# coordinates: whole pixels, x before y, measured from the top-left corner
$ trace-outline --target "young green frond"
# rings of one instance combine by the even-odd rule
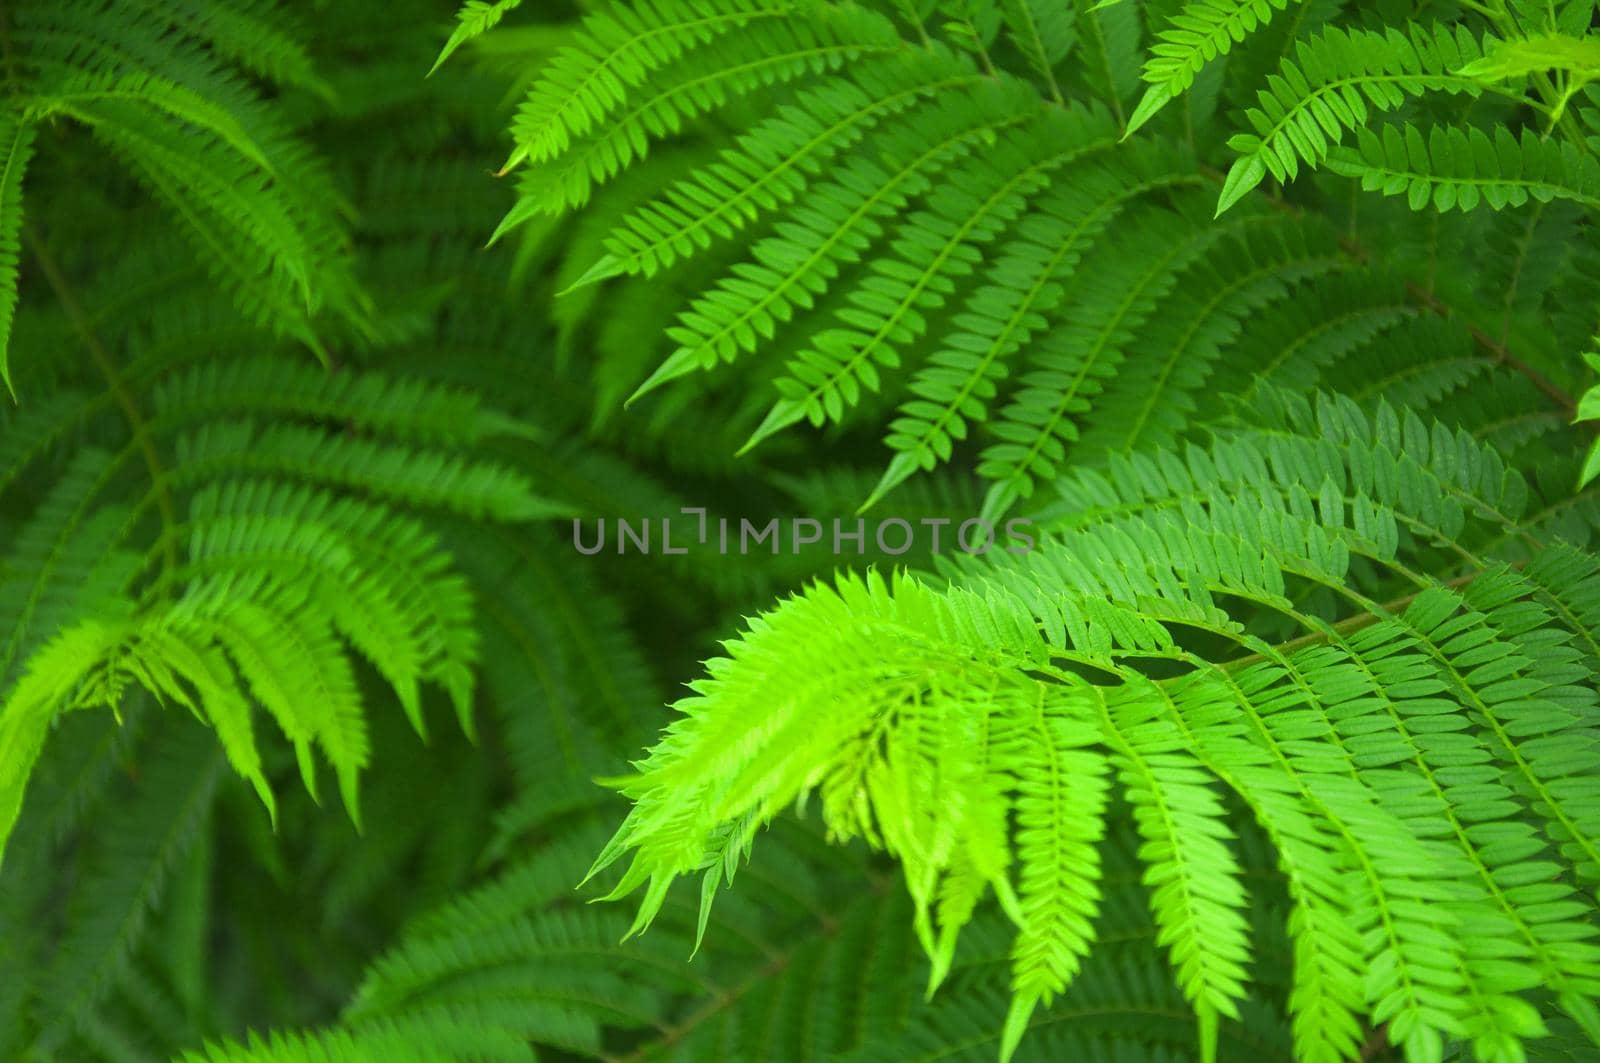
[[[1236,134],[1228,144],[1238,155],[1229,171],[1216,207],[1220,215],[1269,175],[1282,183],[1295,179],[1302,163],[1314,168],[1323,164],[1331,148],[1341,143],[1347,131],[1366,127],[1373,113],[1394,111],[1411,98],[1431,91],[1476,96],[1483,91],[1482,83],[1459,71],[1483,55],[1479,41],[1463,27],[1438,26],[1430,29],[1415,26],[1409,33],[1330,29],[1296,47],[1293,59],[1285,59],[1279,71],[1257,95],[1256,105],[1245,113],[1252,131]]]
[[[1390,605],[1361,594],[1355,559],[1405,572],[1429,540],[1468,542],[1471,526],[1516,519],[1515,483],[1477,443],[1385,410],[1373,421],[1348,404],[1286,405],[1275,391],[1258,428],[1183,461],[1169,455],[1125,483],[1166,482],[1183,516],[1154,499],[1102,512],[1065,506],[1057,537],[1026,557],[985,558],[959,567],[948,583],[872,575],[816,585],[759,619],[716,661],[637,774],[618,784],[635,806],[596,868],[633,854],[613,897],[651,883],[640,921],[649,921],[672,878],[704,867],[726,828],[740,837],[815,787],[831,835],[863,838],[899,857],[918,912],[981,869],[1019,925],[1013,1007],[1001,1053],[1013,1051],[1034,1005],[1066,985],[1091,929],[1094,881],[1056,880],[1065,922],[1040,926],[1038,840],[1057,831],[1055,846],[1093,844],[1097,779],[1111,768],[1134,811],[1159,937],[1196,1012],[1203,1056],[1215,1059],[1219,1019],[1237,1016],[1251,974],[1246,894],[1219,786],[1240,797],[1281,850],[1300,956],[1293,1007],[1303,1059],[1342,1058],[1365,1011],[1416,1059],[1437,1058],[1445,1036],[1510,1047],[1543,1031],[1518,994],[1544,982],[1543,916],[1497,883],[1498,850],[1470,826],[1488,811],[1442,767],[1493,762],[1519,784],[1493,794],[1543,823],[1542,858],[1580,884],[1595,874],[1596,795],[1582,783],[1600,762],[1582,721],[1594,695],[1574,684],[1590,665],[1582,653],[1526,654],[1520,646],[1562,647],[1591,636],[1571,611],[1546,608],[1537,578],[1482,560],[1451,586],[1429,581]],[[1326,587],[1348,606],[1337,620],[1303,612],[1287,594],[1291,578]],[[1527,949],[1513,962],[1495,941],[1459,931],[1464,920],[1519,922]],[[1483,719],[1481,758],[1439,761],[1428,735],[1458,735]],[[971,785],[937,753],[949,743],[973,751],[975,733],[992,745]],[[1297,636],[1257,634],[1233,602],[1259,602],[1290,620]],[[1219,650],[1205,656],[1184,647],[1179,628],[1208,632]],[[1019,810],[1014,827],[983,813],[976,792]],[[1594,936],[1582,904],[1567,913],[1587,956]],[[949,966],[950,937],[923,937],[938,970]],[[1074,764],[1079,796],[1060,806],[1061,764]],[[971,902],[939,908],[952,934]],[[1588,959],[1555,973],[1559,980],[1590,979]],[[1306,461],[1318,462],[1321,490],[1307,494]],[[1180,669],[1163,679],[1144,671],[1155,660]],[[1420,776],[1386,771],[1400,759],[1417,764]],[[1565,553],[1592,575],[1595,558]],[[1491,998],[1487,1011],[1469,1011],[1467,1000]],[[1021,863],[1021,889],[1002,869]]]

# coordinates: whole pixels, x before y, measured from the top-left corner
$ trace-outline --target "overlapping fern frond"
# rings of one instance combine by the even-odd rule
[[[371,759],[360,668],[379,674],[419,731],[425,683],[444,688],[470,732],[477,651],[472,592],[421,511],[456,512],[477,520],[522,522],[553,510],[532,492],[526,475],[473,451],[494,436],[528,434],[526,424],[487,409],[472,392],[356,367],[334,372],[275,347],[265,323],[307,341],[317,301],[357,322],[369,301],[355,285],[335,187],[325,167],[230,66],[234,60],[288,85],[317,87],[300,50],[278,31],[275,15],[248,6],[229,13],[166,4],[17,6],[6,11],[8,162],[3,199],[6,332],[16,339],[8,371],[24,401],[0,427],[0,472],[10,533],[0,584],[5,636],[0,665],[0,847],[10,833],[46,737],[69,711],[105,705],[117,712],[134,689],[209,723],[233,767],[275,808],[258,730],[264,717],[288,738],[308,790],[318,794],[317,756],[331,764],[346,806],[359,818],[357,780]],[[85,125],[178,215],[178,238],[196,242],[199,263],[163,232],[108,268],[92,258],[116,244],[76,245],[58,235],[105,231],[44,198],[22,215],[18,191],[31,143],[61,140],[60,159],[93,159],[93,148],[48,132],[61,116]],[[18,255],[39,285],[31,317],[12,323]],[[219,336],[262,352],[219,361],[207,356]],[[233,311],[208,296],[207,273],[232,297]],[[141,304],[153,294],[172,303],[156,313]]]
[[[23,1],[0,12],[0,327],[16,401],[0,419],[0,825],[0,1057],[99,1060],[413,1058],[846,1061],[1573,1060],[1600,1052],[1600,765],[1594,671],[1600,648],[1600,489],[1581,485],[1600,287],[1594,216],[1600,125],[1591,0],[1353,5],[1331,0],[516,0],[370,5],[166,0]],[[853,528],[863,506],[916,527],[916,547],[722,552],[704,539],[688,552],[575,551],[569,520],[692,523],[798,518]],[[1031,519],[1034,549],[967,556],[954,525]],[[661,684],[716,656],[632,775],[618,766],[660,730]],[[358,822],[320,807],[329,771]],[[719,653],[711,641],[783,593]],[[638,914],[588,899],[643,893]]]
[[[146,396],[133,397],[120,377],[110,381],[128,419],[110,448],[79,449],[13,541],[1,593],[7,613],[4,793],[4,832],[15,819],[29,770],[57,716],[73,709],[116,704],[133,684],[210,722],[234,765],[272,805],[253,735],[252,699],[293,743],[307,787],[317,792],[314,747],[333,765],[346,804],[357,814],[357,777],[368,761],[368,743],[349,650],[357,650],[386,680],[420,729],[419,684],[432,681],[445,688],[469,729],[476,648],[471,594],[433,532],[400,508],[423,506],[513,522],[548,512],[518,473],[441,449],[518,428],[465,394],[368,373],[333,375],[283,357],[176,367]],[[107,396],[88,393],[29,410],[8,426],[9,480],[18,480],[64,436],[100,419]],[[138,470],[150,479],[130,494],[127,478]]]
[[[592,221],[570,245],[570,313],[581,322],[597,303],[588,286],[608,284],[600,304],[638,305],[639,327],[609,323],[593,373],[601,394],[643,396],[701,370],[739,396],[729,428],[746,434],[738,453],[771,449],[792,424],[881,423],[889,457],[870,505],[916,474],[970,450],[993,485],[988,515],[1014,507],[1075,454],[1091,460],[1142,444],[1152,414],[1180,427],[1190,409],[1165,415],[1167,395],[1104,406],[1100,381],[1155,379],[1203,395],[1208,363],[1228,361],[1239,339],[1232,293],[1200,309],[1201,360],[1142,327],[1161,318],[1177,275],[1223,273],[1234,242],[1206,222],[1201,198],[1238,213],[1240,236],[1264,220],[1257,185],[1323,167],[1421,209],[1521,208],[1562,198],[1592,208],[1597,164],[1584,143],[1517,116],[1531,107],[1556,122],[1557,102],[1528,79],[1559,77],[1570,101],[1581,98],[1583,41],[1570,11],[1546,31],[1577,42],[1546,63],[1495,19],[1352,26],[1329,24],[1324,5],[1218,1],[1150,7],[1146,95],[1133,110],[1116,70],[1142,27],[1136,6],[976,2],[937,7],[852,1],[702,3],[663,1],[605,7],[556,67],[532,88],[511,130],[520,193],[499,234],[546,214],[582,207]],[[1286,262],[1256,297],[1255,311],[1280,300],[1316,304],[1326,286],[1368,269],[1411,305],[1430,305],[1424,279],[1379,260],[1389,241],[1355,241],[1337,216],[1305,230],[1311,271]],[[1419,123],[1410,109],[1451,94],[1481,110],[1481,124]],[[1275,69],[1263,88],[1230,86],[1214,68],[1235,58],[1250,69]],[[694,147],[630,180],[622,171],[686,137]],[[653,399],[663,423],[684,415],[695,398]],[[1573,388],[1572,350],[1561,351],[1557,390]],[[814,77],[788,90],[779,82],[805,62]],[[1231,107],[1241,107],[1248,132],[1227,138]],[[1155,137],[1181,119],[1183,136]],[[675,324],[654,323],[675,302]]]
[[[323,310],[345,331],[365,329],[369,310],[352,274],[343,203],[325,168],[242,72],[259,75],[288,88],[323,92],[298,41],[283,30],[278,13],[257,3],[231,6],[103,2],[70,5],[26,2],[8,5],[3,24],[6,88],[0,129],[0,370],[4,370],[16,281],[14,261],[22,227],[30,157],[42,137],[47,152],[71,124],[89,131],[97,150],[86,156],[70,144],[71,155],[122,168],[162,204],[209,272],[250,319],[327,354],[316,315]],[[49,172],[34,179],[47,186]]]
[[[981,911],[964,933],[973,953],[959,958],[945,991],[928,1001],[920,997],[923,958],[909,924],[913,908],[903,892],[876,878],[861,888],[862,864],[848,854],[819,850],[820,839],[799,825],[780,824],[739,872],[739,881],[763,896],[732,892],[711,914],[693,967],[678,966],[700,931],[694,903],[669,903],[649,936],[617,943],[627,921],[614,909],[579,905],[569,886],[604,833],[593,820],[578,819],[562,833],[472,891],[418,918],[396,944],[373,962],[334,1029],[293,1037],[257,1035],[211,1045],[201,1058],[228,1060],[294,1059],[298,1045],[356,1045],[393,1028],[414,1030],[420,1047],[433,1027],[448,1033],[468,1024],[487,1040],[507,1034],[546,1053],[591,1057],[627,1050],[642,1059],[694,1061],[714,1056],[778,1055],[859,1061],[938,1057],[991,1059],[1006,1006],[1004,987],[1009,968],[1004,917],[992,910]],[[1117,845],[1107,849],[1101,924],[1111,942],[1089,958],[1055,1013],[1065,1030],[1040,1029],[1019,1047],[1018,1059],[1107,1058],[1135,1061],[1183,1058],[1196,1030],[1182,1015],[1182,997],[1148,954],[1155,935],[1131,852]],[[1253,1020],[1249,1030],[1226,1030],[1227,1049],[1289,1052],[1289,1029],[1273,1020],[1268,996],[1252,996],[1243,1006]],[[1278,950],[1282,934],[1264,920],[1256,929]],[[1249,868],[1257,870],[1266,850],[1252,844]]]

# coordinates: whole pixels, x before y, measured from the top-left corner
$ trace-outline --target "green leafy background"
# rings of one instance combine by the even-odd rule
[[[1593,2],[1340,3],[1335,0],[625,0],[619,3],[19,0],[0,8],[0,356],[11,397],[0,418],[0,1059],[1097,1060],[1585,1060],[1600,1050],[1600,706],[1600,563],[1595,556],[1600,290],[1600,68]],[[685,506],[717,519],[1032,520],[1043,545],[1029,555],[863,551],[577,553],[570,520],[685,518]]]

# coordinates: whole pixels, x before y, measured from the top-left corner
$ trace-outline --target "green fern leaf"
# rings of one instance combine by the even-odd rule
[[[1025,57],[1033,73],[1043,81],[1048,89],[1050,98],[1059,104],[1065,102],[1055,75],[1055,67],[1067,57],[1076,40],[1075,27],[1077,10],[1064,4],[1059,5],[1044,3],[1039,0],[1003,0],[998,6],[1013,43]]]
[[[866,509],[920,469],[930,469],[951,457],[953,441],[966,437],[968,421],[981,421],[987,416],[987,401],[997,393],[992,378],[1006,375],[1005,361],[1024,347],[1035,332],[1047,326],[1048,315],[1063,299],[1062,279],[1072,273],[1090,243],[1118,215],[1134,190],[1145,190],[1137,176],[1121,168],[1075,167],[1069,190],[1051,191],[1036,205],[1029,233],[1007,246],[990,275],[995,284],[975,290],[945,347],[915,376],[909,388],[918,397],[900,407],[902,416],[891,424],[887,443],[897,454],[861,508]]]
[[[745,452],[778,431],[805,418],[815,425],[842,419],[845,407],[856,405],[862,389],[877,391],[880,365],[892,368],[901,364],[896,347],[916,340],[926,328],[921,310],[940,302],[955,278],[969,272],[980,248],[1020,213],[1053,171],[1108,145],[1111,131],[1103,113],[1048,115],[1038,128],[1023,128],[1001,140],[928,201],[928,210],[906,219],[891,246],[893,256],[871,263],[878,282],[850,300],[855,305],[839,312],[840,326],[819,332],[788,368],[790,374],[776,382],[781,397],[744,446]]]
[[[804,212],[792,216],[798,228],[763,240],[751,250],[755,261],[742,267],[679,317],[680,325],[667,334],[681,345],[637,391],[630,401],[675,378],[738,357],[800,310],[810,308],[846,263],[857,261],[883,229],[883,220],[902,208],[911,196],[923,192],[946,165],[994,139],[996,129],[1015,123],[1016,86],[1000,85],[940,101],[943,113],[894,130],[883,148],[886,165],[867,159],[854,159],[839,177],[814,191]]]
[[[1238,43],[1260,30],[1275,14],[1300,0],[1197,0],[1186,4],[1157,35],[1159,43],[1152,45],[1142,76],[1149,85],[1130,118],[1126,130],[1130,134],[1143,126],[1169,102],[1190,88],[1195,78],[1208,64],[1225,55]]]
[[[23,227],[22,184],[32,151],[35,133],[32,123],[7,113],[0,116],[0,143],[4,150],[0,158],[0,376],[14,396],[7,356],[17,302],[18,267]]]
[[[823,75],[849,62],[890,51],[899,42],[890,25],[878,15],[863,9],[820,7],[807,17],[753,24],[745,33],[716,40],[694,55],[695,61],[665,68],[648,84],[646,94],[617,116],[597,115],[588,136],[553,141],[559,148],[526,148],[536,162],[520,176],[518,203],[496,231],[494,239],[536,214],[560,213],[588,202],[593,188],[608,181],[647,155],[651,141],[680,131],[693,118],[724,106],[735,97],[804,77]],[[546,142],[531,133],[535,145]]]
[[[741,138],[740,149],[723,151],[718,166],[702,169],[634,212],[606,239],[607,256],[584,274],[579,286],[624,273],[651,276],[711,244],[714,238],[729,238],[764,212],[786,206],[805,193],[815,172],[875,126],[928,96],[978,87],[982,78],[941,50],[895,55],[880,64],[860,64],[847,80],[832,82],[800,94],[793,105]]]
[[[1566,142],[1542,140],[1526,129],[1520,141],[1503,127],[1496,128],[1493,138],[1480,129],[1436,126],[1425,131],[1410,125],[1400,126],[1384,126],[1381,136],[1362,127],[1357,149],[1336,149],[1327,160],[1330,171],[1360,179],[1365,190],[1405,196],[1412,209],[1472,211],[1481,202],[1496,210],[1559,199],[1570,200],[1591,208],[1600,207],[1600,162]]]
[[[594,14],[585,20],[583,38],[555,58],[545,78],[520,106],[512,131],[517,147],[503,168],[508,171],[527,159],[539,163],[565,152],[575,139],[584,136],[624,102],[626,91],[643,83],[647,76],[696,47],[755,21],[793,18],[801,5],[755,0],[648,0],[644,3]]]
[[[1478,566],[1460,590],[1428,582],[1391,608],[1366,599],[1352,587],[1353,557],[1403,568],[1412,526],[1428,541],[1461,541],[1470,524],[1515,520],[1518,486],[1476,441],[1386,410],[1372,421],[1347,402],[1308,405],[1268,391],[1264,434],[1177,459],[1134,459],[1121,479],[1155,507],[1067,508],[1073,530],[1035,554],[986,557],[954,566],[948,585],[872,576],[815,586],[758,620],[679,707],[684,714],[621,788],[635,806],[596,867],[633,855],[612,897],[649,884],[636,929],[659,911],[671,878],[705,866],[730,829],[740,838],[827,778],[824,820],[837,837],[864,836],[900,857],[918,915],[938,896],[953,898],[940,939],[921,934],[938,970],[948,964],[950,921],[970,911],[970,852],[1025,844],[985,817],[936,752],[947,742],[972,751],[971,702],[981,697],[988,735],[1019,733],[1038,697],[1104,700],[1102,713],[1063,716],[1055,754],[1096,747],[1111,758],[1139,825],[1156,923],[1197,1018],[1202,1058],[1216,1058],[1221,1018],[1241,1014],[1250,957],[1243,882],[1215,782],[1239,794],[1276,846],[1295,908],[1296,982],[1291,1001],[1301,1059],[1344,1059],[1359,1046],[1361,1013],[1383,1024],[1411,1059],[1440,1058],[1450,1037],[1512,1053],[1544,1027],[1523,993],[1545,982],[1538,966],[1555,962],[1541,915],[1521,914],[1548,891],[1506,892],[1486,835],[1467,825],[1505,818],[1497,805],[1532,812],[1546,839],[1518,852],[1558,854],[1562,873],[1587,883],[1595,873],[1593,777],[1600,754],[1580,728],[1595,696],[1575,682],[1592,664],[1563,648],[1584,637],[1581,619],[1539,606],[1540,588],[1505,566]],[[1001,1051],[1013,1051],[1035,1003],[1055,990],[1080,946],[1071,929],[1049,946],[1050,964],[1019,966]],[[1345,595],[1357,611],[1336,623],[1302,612],[1287,595],[1291,576]],[[1278,645],[1264,640],[1224,601],[1271,603],[1305,633]],[[1053,761],[1009,760],[1008,802],[1031,801]],[[1217,662],[1182,648],[1169,624],[1205,632],[1246,652]],[[1554,975],[1562,985],[1591,979],[1593,929],[1569,925],[1586,959]],[[1460,735],[1480,720],[1481,760],[1421,735]],[[1518,787],[1479,789],[1476,775],[1455,771],[1492,760]],[[1190,668],[1164,680],[1141,674],[1135,661],[1181,660]],[[1520,941],[1514,953],[1462,927],[1497,925]],[[1116,675],[1118,684],[1102,688],[1051,661]],[[995,884],[1003,907],[1032,903],[1035,895]],[[1155,499],[1170,489],[1182,498],[1199,485],[1199,499],[1168,509]],[[1394,759],[1416,762],[1418,774],[1385,772]],[[1305,490],[1310,468],[1322,470],[1320,493]],[[1582,904],[1550,910],[1583,921]]]
[[[467,0],[457,15],[457,24],[426,75],[431,77],[449,57],[464,44],[484,34],[499,24],[506,14],[520,6],[522,0]]]
[[[1319,167],[1348,130],[1365,126],[1371,110],[1393,111],[1409,98],[1429,91],[1478,96],[1483,86],[1474,79],[1453,72],[1482,56],[1481,44],[1463,28],[1440,26],[1430,29],[1414,28],[1408,36],[1392,29],[1385,33],[1331,29],[1297,46],[1293,61],[1285,60],[1276,79],[1258,94],[1257,105],[1245,113],[1253,132],[1236,134],[1228,144],[1238,155],[1229,172],[1216,211],[1221,214],[1270,174],[1284,183],[1296,177],[1302,163]]]

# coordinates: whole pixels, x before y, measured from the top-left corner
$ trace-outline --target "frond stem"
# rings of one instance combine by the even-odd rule
[[[150,475],[162,524],[163,572],[169,572],[176,567],[176,540],[170,533],[177,523],[174,503],[166,481],[166,470],[133,395],[126,386],[111,354],[95,332],[73,289],[45,243],[31,226],[24,226],[24,239],[72,326],[79,334],[122,412]]]
[[[1348,617],[1329,626],[1326,631],[1314,631],[1277,645],[1273,651],[1280,656],[1287,656],[1305,647],[1322,643],[1334,635],[1343,636],[1356,632],[1377,622],[1396,612],[1404,609],[1429,588],[1425,588],[1390,600],[1371,610]],[[1218,665],[1225,672],[1232,672],[1268,659],[1268,654],[1254,653]],[[1481,572],[1473,571],[1433,586],[1454,589],[1466,585],[1480,576]]]
[[[1576,410],[1575,400],[1535,368],[1515,356],[1508,347],[1474,324],[1467,322],[1468,329],[1475,343],[1506,367],[1525,377],[1554,402],[1570,417]],[[1454,315],[1454,311],[1433,293],[1408,280],[1406,289],[1418,302],[1437,315],[1448,318]]]

